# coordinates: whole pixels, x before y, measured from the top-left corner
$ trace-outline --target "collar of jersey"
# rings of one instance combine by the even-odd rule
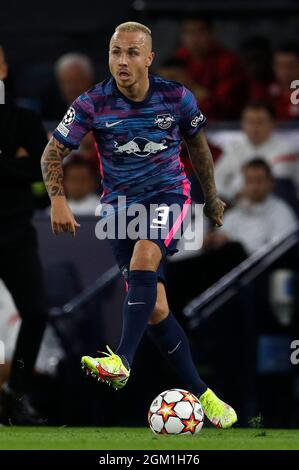
[[[135,101],[131,100],[128,98],[118,89],[114,78],[112,78],[114,92],[119,96],[125,101],[129,103],[131,105],[137,107],[141,107],[148,103],[150,100],[152,96],[153,90],[153,79],[151,75],[149,75],[149,89],[146,98],[142,101]]]

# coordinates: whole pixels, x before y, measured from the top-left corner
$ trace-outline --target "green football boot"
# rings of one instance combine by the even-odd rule
[[[123,388],[126,384],[129,378],[130,374],[130,368],[124,364],[123,360],[109,348],[110,347],[106,345],[108,352],[101,353],[107,357],[101,357],[93,358],[89,356],[83,356],[81,360],[81,367],[86,371],[87,375],[91,375],[99,381],[105,382],[110,385],[116,390]]]
[[[204,412],[208,419],[218,428],[227,429],[233,426],[233,424],[237,422],[237,415],[235,411],[231,406],[220,400],[212,390],[208,389],[199,398],[201,404]]]

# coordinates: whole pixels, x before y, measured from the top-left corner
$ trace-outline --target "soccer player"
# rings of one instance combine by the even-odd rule
[[[52,230],[57,234],[68,231],[74,235],[79,226],[68,207],[63,188],[62,159],[73,149],[77,148],[86,132],[92,131],[100,153],[103,181],[102,204],[112,206],[116,214],[124,209],[118,205],[118,196],[126,196],[126,206],[141,202],[147,210],[146,220],[149,228],[157,221],[160,228],[158,237],[145,236],[135,240],[128,238],[111,239],[111,245],[121,270],[128,282],[128,290],[123,309],[123,328],[120,342],[115,354],[108,346],[104,357],[92,358],[88,356],[82,357],[82,366],[96,378],[107,382],[117,389],[124,387],[130,375],[131,365],[138,345],[146,329],[165,357],[171,362],[190,390],[199,397],[206,416],[218,427],[229,428],[238,420],[235,411],[216,396],[200,378],[193,362],[187,338],[183,330],[170,311],[167,301],[163,269],[163,259],[175,251],[176,239],[175,234],[179,230],[190,203],[190,189],[179,154],[182,139],[187,143],[193,167],[200,180],[205,196],[205,213],[216,225],[221,226],[225,204],[218,198],[214,180],[212,158],[202,128],[206,121],[192,93],[181,84],[150,75],[149,71],[153,58],[151,32],[146,26],[132,21],[117,26],[110,42],[109,64],[112,77],[98,84],[76,99],[55,131],[42,156],[42,171],[52,204],[51,213]],[[179,217],[171,221],[170,230],[163,230],[164,220],[172,215],[167,210],[174,203],[182,208]],[[150,208],[151,204],[157,204],[158,210],[152,219]]]

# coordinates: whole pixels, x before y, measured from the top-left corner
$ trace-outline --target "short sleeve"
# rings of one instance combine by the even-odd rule
[[[88,93],[84,93],[77,98],[71,105],[60,123],[54,131],[53,136],[60,142],[68,148],[72,149],[76,149],[78,148],[83,137],[92,129],[93,125],[94,105]]]
[[[179,126],[183,137],[192,137],[196,135],[201,128],[207,124],[207,120],[199,108],[197,101],[192,92],[185,87],[182,87],[181,103],[180,108],[180,117]]]

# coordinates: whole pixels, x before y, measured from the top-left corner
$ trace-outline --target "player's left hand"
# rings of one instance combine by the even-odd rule
[[[215,225],[219,227],[223,225],[223,216],[226,205],[218,196],[216,196],[209,199],[207,199],[204,205],[204,214],[212,220],[215,224]]]

